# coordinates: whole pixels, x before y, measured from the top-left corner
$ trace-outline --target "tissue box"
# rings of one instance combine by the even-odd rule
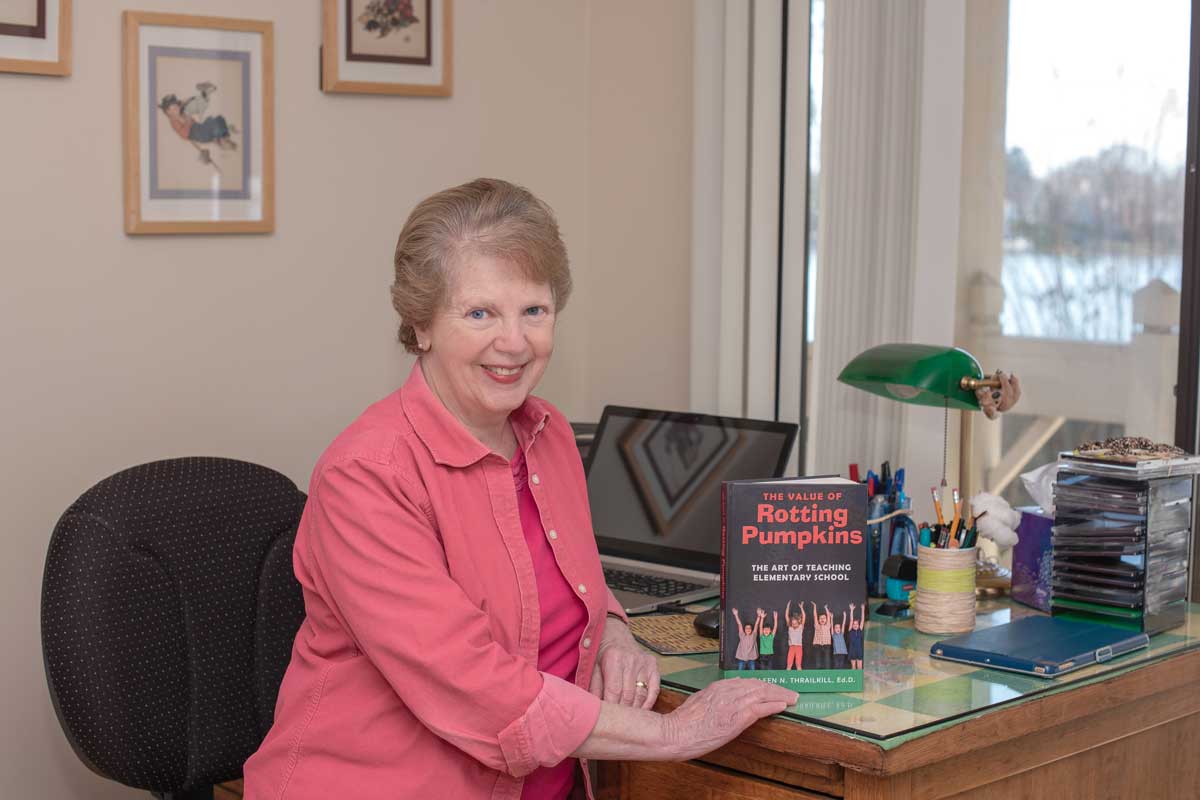
[[[1051,608],[1051,577],[1052,569],[1051,530],[1054,518],[1036,507],[1017,508],[1021,513],[1021,521],[1018,528],[1019,542],[1013,547],[1012,566],[1012,584],[1011,595],[1013,600],[1048,613]]]

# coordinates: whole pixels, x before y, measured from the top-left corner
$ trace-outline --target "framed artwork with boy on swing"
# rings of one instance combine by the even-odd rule
[[[126,233],[264,233],[274,228],[272,24],[267,22],[126,11],[124,15],[125,225]]]

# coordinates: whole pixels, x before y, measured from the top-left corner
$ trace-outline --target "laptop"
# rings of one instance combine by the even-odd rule
[[[728,480],[781,477],[799,429],[797,424],[606,405],[587,452],[585,466],[593,526],[608,586],[628,613],[645,613],[665,604],[682,604],[719,596],[721,548],[721,482]]]
[[[937,642],[931,646],[931,655],[937,658],[1042,677],[1051,678],[1148,646],[1149,638],[1144,632],[1106,625],[1081,622],[1056,617],[1032,616],[994,627]]]

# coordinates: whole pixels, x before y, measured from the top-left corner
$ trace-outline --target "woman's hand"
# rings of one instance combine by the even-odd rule
[[[636,642],[625,623],[610,617],[606,622],[591,681],[590,692],[605,701],[643,709],[651,709],[657,698],[660,686],[660,677],[656,659]]]
[[[714,682],[701,691],[691,696],[678,708],[663,718],[663,734],[670,758],[684,760],[695,758],[723,746],[760,718],[780,713],[797,702],[799,694],[786,688],[754,679],[733,678]]]
[[[1021,387],[1018,378],[1014,375],[1008,375],[998,370],[994,376],[999,379],[1001,384],[1000,388],[996,389],[985,387],[976,390],[976,396],[983,412],[988,419],[994,419],[1001,413],[1008,411],[1019,401],[1021,394]]]

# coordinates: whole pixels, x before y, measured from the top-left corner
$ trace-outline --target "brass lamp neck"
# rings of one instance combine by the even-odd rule
[[[997,389],[1001,387],[1001,380],[995,376],[979,379],[968,377],[963,377],[960,382],[960,387],[966,391],[974,391],[980,388],[990,388]]]

